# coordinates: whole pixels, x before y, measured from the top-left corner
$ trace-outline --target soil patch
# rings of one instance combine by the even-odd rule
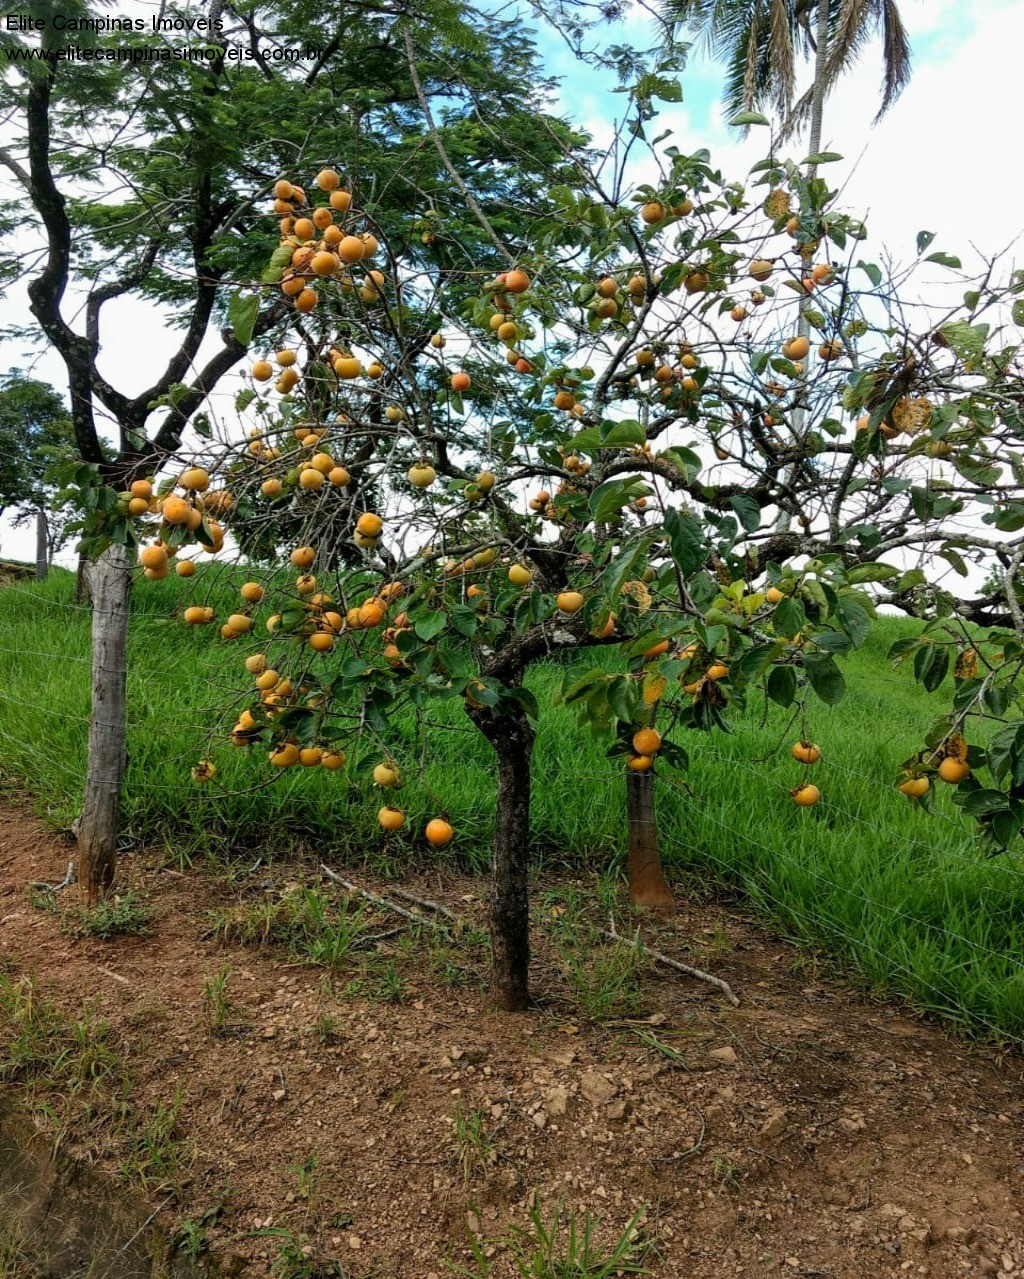
[[[311,884],[330,905],[332,924],[354,913],[343,892],[312,863],[182,872],[148,850],[123,858],[121,881],[153,911],[147,932],[105,940],[73,933],[78,888],[50,897],[28,883],[61,881],[73,850],[16,805],[0,810],[0,971],[9,993],[7,1022],[0,1018],[0,1069],[16,1061],[10,992],[29,988],[71,1027],[85,1023],[118,1063],[53,1093],[53,1080],[24,1067],[4,1090],[64,1152],[145,1193],[184,1252],[215,1257],[222,1273],[364,1279],[440,1279],[454,1262],[472,1274],[513,1275],[512,1226],[531,1232],[530,1209],[550,1226],[558,1211],[591,1214],[596,1247],[609,1250],[638,1212],[651,1274],[706,1279],[728,1276],[929,1277],[1024,1276],[1024,1066],[1018,1053],[979,1047],[886,1002],[866,997],[829,978],[827,962],[795,950],[728,905],[682,902],[674,919],[642,927],[650,946],[728,979],[742,1007],[661,967],[634,969],[626,952],[587,929],[608,917],[590,882],[545,876],[535,888],[534,1010],[524,1015],[499,1014],[487,996],[483,880],[446,872],[411,875],[397,886],[444,905],[471,927],[460,935],[404,929],[401,918],[366,906],[357,945],[333,970],[259,940]],[[351,868],[345,877],[386,896],[390,885]],[[472,1261],[471,1233],[485,1262]]]

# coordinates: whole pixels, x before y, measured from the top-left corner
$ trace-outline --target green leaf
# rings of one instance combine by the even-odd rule
[[[845,680],[833,657],[827,653],[804,653],[804,664],[810,686],[820,700],[829,705],[837,704],[842,698],[846,689]]]
[[[923,571],[917,567],[902,574],[895,587],[895,592],[899,594],[917,586],[926,584],[927,579]]]
[[[660,537],[660,531],[652,530],[636,542],[630,544],[618,555],[613,558],[602,575],[602,585],[610,603],[614,604],[625,581],[635,576],[635,569],[639,562],[644,558],[651,543]]]
[[[635,498],[646,494],[650,491],[646,484],[635,475],[624,480],[612,480],[600,485],[590,496],[589,503],[593,518],[597,523],[607,522],[613,519]]]
[[[780,706],[787,707],[793,703],[796,694],[797,684],[797,678],[795,670],[789,666],[776,666],[770,671],[766,685],[766,691],[769,698]]]
[[[970,324],[966,321],[951,321],[941,326],[940,332],[960,358],[969,361],[980,359],[984,352],[984,345],[990,331],[988,324]]]
[[[690,514],[681,514],[676,510],[670,509],[666,512],[664,527],[669,537],[672,556],[684,577],[688,577],[704,564],[706,553],[703,527],[696,517]]]
[[[465,605],[457,604],[452,606],[448,616],[454,630],[467,637],[472,637],[476,632],[480,624],[481,619],[479,613],[474,609]],[[421,634],[418,627],[417,634]]]
[[[881,283],[882,277],[882,273],[879,267],[873,263],[866,263],[862,261],[858,261],[856,265],[865,271],[873,286],[877,288]]]
[[[884,581],[899,575],[900,570],[894,566],[883,563],[868,563],[854,566],[847,572],[847,581],[852,585],[873,581]]]
[[[917,648],[920,642],[917,637],[903,637],[893,642],[887,652],[887,659],[895,664],[905,659],[911,651]]]
[[[520,705],[529,717],[533,719],[539,719],[539,707],[535,696],[530,690],[524,687],[518,687],[508,691],[507,699]]]
[[[625,420],[613,423],[605,433],[602,426],[601,447],[605,448],[639,446],[646,442],[646,433],[643,426],[639,422],[630,420]]]
[[[935,233],[923,230],[918,232],[916,239],[917,252],[919,256],[928,247],[935,237]]]
[[[834,162],[844,159],[840,153],[825,151],[811,154],[805,158],[801,163],[805,166]]]
[[[738,494],[730,497],[730,505],[735,512],[745,530],[749,533],[756,531],[760,527],[761,517],[761,508],[755,500],[744,494]]]
[[[243,346],[247,347],[251,341],[255,323],[259,310],[260,300],[258,295],[243,295],[240,291],[236,291],[229,301],[227,310],[228,320],[237,341]]]
[[[1020,326],[1024,326],[1024,299],[1018,299],[1012,304],[1011,314],[1013,322]]]
[[[573,678],[572,674],[568,674],[563,681],[563,685],[560,697],[561,703],[568,705],[589,695],[596,684],[603,684],[607,678],[606,674],[603,670],[595,668],[580,676]]]
[[[773,626],[777,635],[790,639],[795,639],[805,625],[807,620],[804,608],[800,601],[791,597],[786,597],[776,606],[772,616]]]
[[[283,272],[290,264],[294,250],[293,244],[281,244],[275,249],[267,266],[261,275],[261,282],[268,284],[274,284],[279,282]]]
[[[980,817],[1005,808],[1007,797],[1003,791],[986,788],[981,788],[966,793],[959,802],[969,816]]]
[[[569,443],[570,451],[590,453],[596,452],[602,446],[600,433],[596,427],[589,427],[572,437]]]
[[[925,260],[927,262],[933,262],[952,269],[959,269],[962,265],[961,261],[958,257],[941,252],[936,252],[928,256]]]
[[[426,642],[432,640],[444,630],[448,620],[447,616],[443,611],[437,610],[415,621],[413,628],[417,637]]]
[[[742,112],[735,116],[728,122],[730,126],[739,127],[747,127],[753,125],[770,125],[770,121],[762,114],[752,111]]]
[[[700,471],[702,463],[698,454],[683,446],[674,446],[663,450],[658,455],[658,460],[666,460],[677,466],[688,482],[693,480]]]
[[[859,648],[868,637],[871,627],[871,619],[866,609],[858,601],[847,596],[841,596],[837,601],[835,611],[836,619],[850,638],[855,648]]]
[[[628,723],[633,723],[637,715],[638,707],[634,681],[622,676],[617,676],[608,684],[607,693],[607,702],[613,713],[621,720]]]
[[[940,557],[946,560],[958,575],[964,577],[968,576],[968,569],[966,563],[958,551],[951,547],[943,547],[938,553]]]
[[[989,820],[993,836],[1004,848],[1008,848],[1020,832],[1021,828],[1021,822],[1019,814],[1008,808],[991,813]]]
[[[1000,717],[1005,714],[1009,701],[1009,695],[1005,687],[1000,685],[990,684],[986,688],[983,698],[986,707],[993,716]]]

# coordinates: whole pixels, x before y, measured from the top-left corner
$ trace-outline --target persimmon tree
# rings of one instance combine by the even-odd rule
[[[835,207],[835,192],[819,174],[769,155],[743,182],[726,181],[705,154],[663,153],[660,183],[625,194],[621,173],[602,180],[577,164],[506,269],[469,264],[457,277],[393,250],[370,200],[359,202],[336,169],[278,178],[274,190],[278,234],[250,294],[262,314],[288,297],[291,319],[254,350],[249,435],[161,482],[155,519],[131,525],[149,575],[195,573],[186,545],[214,536],[207,486],[222,476],[216,515],[288,529],[293,579],[246,582],[238,610],[219,624],[223,641],[245,643],[254,696],[230,733],[236,746],[262,745],[266,768],[354,768],[358,779],[389,794],[420,752],[394,745],[396,712],[406,706],[420,729],[430,699],[457,699],[496,753],[497,781],[491,909],[496,996],[508,1010],[527,1006],[531,756],[538,707],[524,680],[530,665],[557,652],[603,650],[567,675],[562,697],[624,764],[634,828],[631,886],[636,901],[665,904],[650,790],[656,763],[685,772],[693,731],[722,728],[753,694],[790,709],[801,726],[794,747],[794,821],[820,801],[810,708],[843,696],[842,654],[863,644],[882,600],[930,624],[896,648],[932,692],[955,654],[955,703],[896,782],[927,806],[935,777],[957,785],[957,798],[1001,847],[1021,825],[1024,731],[1012,688],[1024,651],[1018,584],[1024,510],[1018,334],[1024,278],[991,270],[926,307],[905,302],[914,272],[888,273],[864,255],[865,227]],[[988,595],[957,598],[945,580],[997,556],[1006,568]],[[921,233],[916,271],[956,280],[962,266]],[[994,757],[966,739],[972,715],[1007,717]],[[441,847],[457,833],[440,811],[422,836]],[[379,809],[384,831],[402,831],[406,816],[395,802]],[[806,298],[814,344],[796,332],[801,298]],[[215,756],[195,765],[196,782],[216,783]],[[208,610],[191,606],[183,622],[213,621]],[[354,565],[338,552],[343,541],[363,557]]]
[[[456,274],[468,256],[481,261],[498,252],[466,205],[487,213],[511,246],[528,231],[530,217],[545,209],[544,190],[581,141],[545,110],[546,83],[532,45],[517,27],[445,0],[423,15],[408,7],[371,4],[329,18],[283,3],[244,13],[211,0],[200,13],[167,13],[180,27],[165,36],[133,28],[107,31],[108,17],[75,0],[68,6],[43,5],[25,30],[2,33],[5,72],[0,91],[5,129],[0,161],[6,176],[0,280],[12,290],[25,280],[32,320],[20,336],[49,344],[66,366],[72,429],[81,463],[74,481],[83,505],[82,547],[93,560],[93,674],[89,764],[79,828],[79,874],[94,899],[114,880],[119,805],[126,753],[125,673],[132,537],[125,519],[132,485],[161,466],[186,441],[212,437],[210,395],[239,361],[253,335],[270,330],[292,312],[285,299],[256,315],[235,299],[234,282],[250,280],[262,267],[264,235],[254,204],[263,175],[302,161],[318,127],[329,128],[333,146],[347,155],[354,192],[372,191],[376,215],[403,256]],[[139,376],[136,360],[112,348],[113,321],[127,302],[150,304],[173,340],[150,337],[151,374]],[[457,184],[442,161],[446,145],[460,160]]]

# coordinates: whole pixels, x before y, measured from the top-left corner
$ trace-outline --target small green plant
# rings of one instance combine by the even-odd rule
[[[465,1113],[459,1103],[453,1121],[454,1154],[464,1186],[468,1186],[476,1174],[485,1177],[496,1157],[496,1146],[493,1138],[486,1128],[484,1111],[477,1109]]]
[[[91,936],[103,940],[122,935],[141,935],[148,931],[153,915],[151,904],[129,888],[125,893],[102,900],[92,907],[75,912],[71,919],[71,931],[80,936]]]
[[[190,1139],[183,1136],[178,1121],[184,1101],[184,1094],[180,1085],[168,1104],[159,1105],[149,1120],[136,1126],[126,1134],[127,1150],[118,1165],[119,1176],[126,1182],[148,1193],[174,1188],[183,1170],[190,1166],[195,1156],[194,1148]]]
[[[208,1251],[209,1246],[205,1227],[201,1219],[190,1219],[182,1221],[172,1235],[172,1243],[176,1251],[182,1256],[193,1261],[197,1260]]]
[[[34,982],[28,978],[13,980],[0,971],[0,1080],[15,1081],[42,1080],[46,1086],[66,1094],[94,1087],[121,1068],[120,1058],[114,1048],[109,1025],[97,1017],[91,1005],[84,1008],[80,1017],[71,1023],[60,1010],[38,994]]]
[[[33,909],[49,913],[56,913],[58,908],[58,901],[57,896],[53,888],[47,885],[32,885],[28,891],[28,897],[29,903]],[[4,1272],[0,1270],[0,1277]]]
[[[317,1014],[314,1024],[313,1031],[318,1043],[322,1046],[328,1046],[337,1042],[341,1036],[340,1022],[337,1017],[325,1009],[321,1009]]]
[[[338,1261],[318,1257],[316,1248],[305,1235],[297,1234],[287,1228],[264,1228],[253,1233],[255,1237],[271,1237],[280,1240],[280,1246],[271,1268],[271,1274],[277,1279],[346,1279],[346,1272]]]
[[[279,898],[215,916],[212,932],[222,941],[260,947],[269,945],[282,946],[298,960],[326,967],[338,967],[347,960],[354,945],[362,935],[365,925],[365,905],[344,899],[337,904],[315,888],[300,888],[289,891]]]
[[[344,990],[345,995],[350,998],[360,998],[380,1003],[401,1004],[405,997],[405,981],[397,969],[394,960],[388,960],[382,969],[370,969],[365,974],[346,983]]]
[[[405,981],[396,968],[395,961],[392,959],[387,961],[379,980],[382,1002],[394,1004],[400,1004],[404,1002],[405,996]]]
[[[741,1166],[726,1155],[720,1154],[714,1156],[711,1162],[710,1172],[712,1180],[720,1191],[732,1191],[738,1189],[741,1179]]]
[[[296,1174],[298,1184],[297,1197],[306,1202],[307,1212],[313,1211],[322,1184],[323,1176],[318,1170],[318,1161],[315,1154],[311,1153],[302,1164],[294,1166],[290,1170]]]
[[[218,1038],[244,1029],[247,1024],[243,1019],[233,1018],[239,1011],[236,1005],[231,1001],[226,992],[232,969],[230,965],[224,965],[214,974],[209,975],[204,979],[203,992],[203,1002],[204,1016],[211,1034]]]
[[[732,948],[723,923],[720,919],[716,919],[710,936],[704,944],[705,948],[709,954],[719,957],[729,952]]]
[[[546,1223],[539,1193],[535,1193],[529,1213],[529,1227],[512,1226],[510,1235],[504,1240],[517,1274],[524,1279],[612,1279],[616,1276],[651,1273],[641,1264],[654,1242],[643,1234],[641,1224],[646,1210],[642,1207],[632,1217],[610,1250],[598,1247],[593,1239],[597,1223],[586,1211],[581,1222],[575,1209],[566,1209],[564,1200],[559,1199],[550,1224]],[[491,1274],[492,1262],[488,1259],[482,1238],[470,1231],[470,1247],[475,1265],[471,1270],[449,1263],[450,1268],[467,1279],[486,1279]]]
[[[644,957],[634,948],[615,944],[594,949],[568,942],[558,945],[565,966],[565,972],[573,995],[583,1013],[593,1021],[601,1021],[610,1017],[627,1015],[636,1011],[639,1001],[638,974],[647,965]]]
[[[0,1279],[26,1279],[30,1274],[28,1259],[20,1245],[16,1239],[0,1232]]]

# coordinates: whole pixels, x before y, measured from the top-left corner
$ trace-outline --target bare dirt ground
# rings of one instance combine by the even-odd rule
[[[521,1016],[495,1012],[486,992],[486,953],[424,930],[415,946],[396,932],[333,977],[278,950],[220,943],[211,931],[212,914],[276,900],[300,877],[342,897],[312,864],[262,866],[238,877],[169,869],[155,852],[125,857],[122,878],[153,904],[150,932],[103,941],[68,930],[78,888],[62,891],[55,908],[41,909],[26,883],[61,880],[72,851],[17,804],[0,809],[0,962],[11,983],[29,976],[72,1022],[91,1001],[128,1065],[133,1123],[175,1151],[163,1180],[145,1160],[149,1198],[170,1228],[219,1259],[225,1273],[363,1279],[441,1279],[455,1263],[477,1274],[467,1245],[470,1229],[482,1238],[494,1279],[512,1274],[511,1225],[526,1226],[535,1191],[549,1224],[558,1204],[592,1215],[597,1243],[609,1249],[639,1209],[650,1248],[643,1262],[654,1276],[721,1279],[727,1276],[896,1277],[1024,1276],[1024,1062],[1015,1052],[979,1047],[901,1009],[852,991],[827,975],[827,961],[799,954],[733,907],[683,902],[671,922],[643,925],[649,945],[726,977],[742,999],[741,1007],[663,967],[642,969],[636,1008],[595,1021],[580,1012],[557,939],[567,911],[588,883],[554,878],[538,883],[533,978],[538,1007]],[[64,1137],[65,1149],[115,1176],[124,1163],[124,1130],[96,1107],[78,1116]],[[483,880],[437,872],[403,879],[401,887],[446,904],[462,918],[483,923]],[[179,1092],[181,1106],[172,1128],[152,1122]],[[33,1086],[4,1084],[7,1095],[35,1104]],[[401,919],[374,913],[372,933],[392,931]],[[353,869],[348,877],[385,894],[389,886]],[[228,967],[223,1006],[209,991]]]

